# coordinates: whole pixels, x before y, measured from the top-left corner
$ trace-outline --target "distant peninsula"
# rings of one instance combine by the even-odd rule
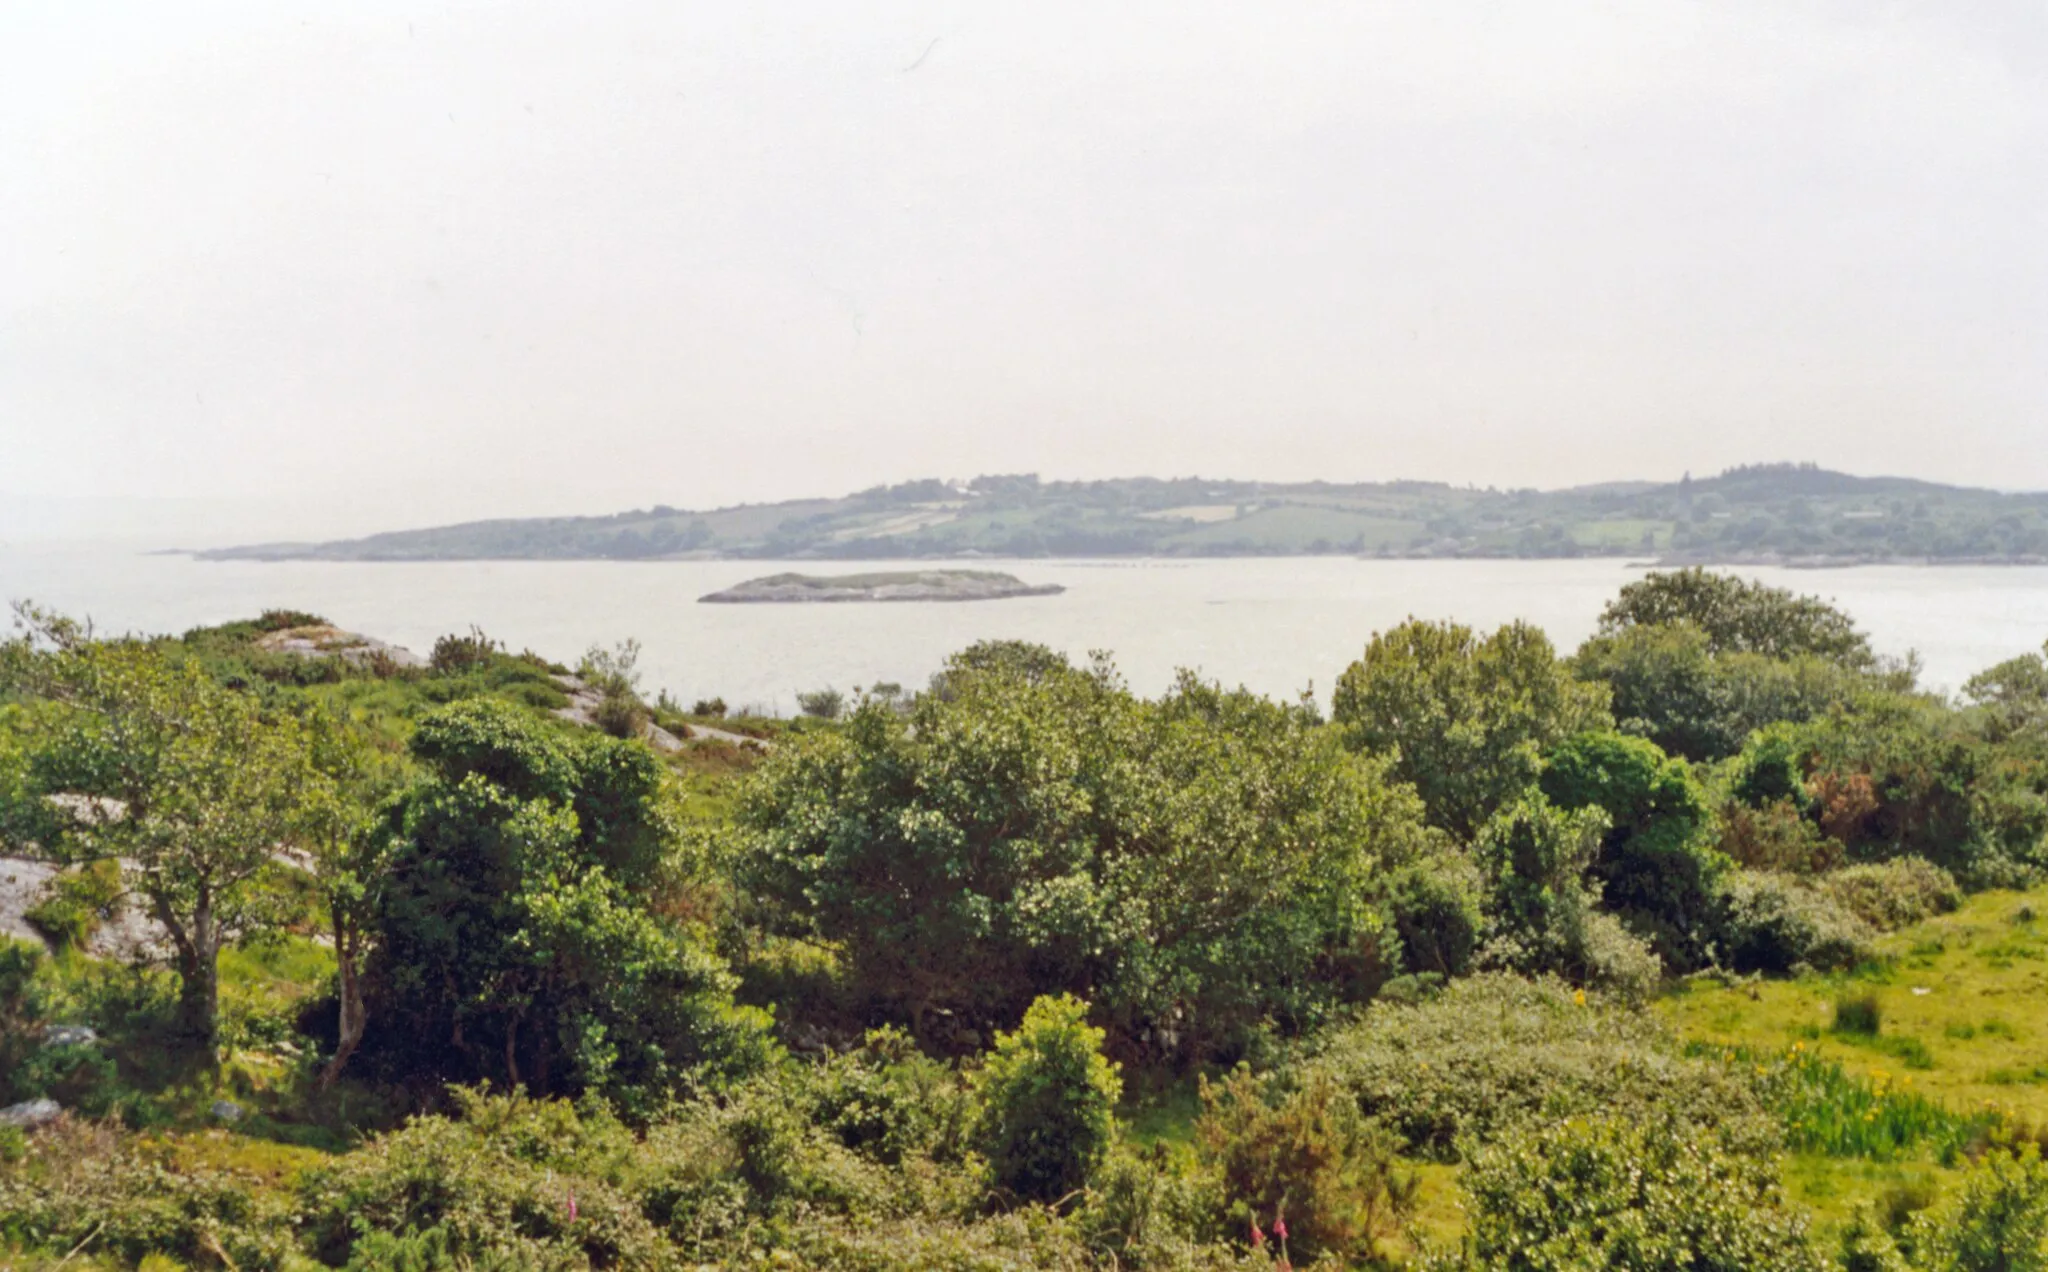
[[[1387,558],[1528,558],[1625,557],[1653,563],[1824,566],[1871,564],[2035,564],[2048,562],[2048,495],[1964,488],[1908,478],[1856,476],[1805,465],[1749,466],[1674,482],[1619,482],[1548,491],[1409,482],[1343,484],[1140,478],[1052,483],[1031,475],[985,476],[962,482],[920,480],[827,498],[692,511],[663,506],[611,515],[483,521],[324,543],[273,543],[199,553],[214,560],[434,561],[473,560],[895,560],[1342,555]]]
[[[1060,585],[1029,585],[1007,573],[973,570],[932,570],[827,576],[782,573],[759,578],[698,598],[704,603],[958,602],[1052,595],[1065,591]]]

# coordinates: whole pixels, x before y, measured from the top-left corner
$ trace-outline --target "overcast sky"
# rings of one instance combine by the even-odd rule
[[[2048,9],[2038,1],[1855,4],[1785,0],[1192,4],[549,3],[18,0],[0,4],[0,505],[235,509],[286,536],[505,515],[756,501],[926,476],[1033,470],[1062,478],[1146,474],[1559,485],[1785,459],[2007,487],[2048,487]]]

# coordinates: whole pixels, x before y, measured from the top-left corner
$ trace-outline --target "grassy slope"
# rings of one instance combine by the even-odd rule
[[[2048,914],[2048,887],[2027,893],[1991,892],[1975,896],[1958,912],[1891,935],[1882,943],[1883,963],[1851,974],[1721,986],[1696,981],[1665,997],[1656,1008],[1689,1040],[1777,1053],[1797,1044],[1839,1061],[1853,1074],[1884,1079],[1962,1110],[1995,1107],[2030,1125],[2048,1122],[2048,921],[2029,917]],[[1888,1164],[1800,1155],[1787,1162],[1787,1185],[1826,1222],[1898,1184],[1919,1180],[1939,1184],[1948,1172],[1926,1159]],[[1874,1039],[1839,1034],[1830,1029],[1837,997],[1874,994],[1881,1007],[1882,1026]]]

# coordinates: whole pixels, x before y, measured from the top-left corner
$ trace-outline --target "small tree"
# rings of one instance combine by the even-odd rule
[[[1652,574],[1624,587],[1599,620],[1601,635],[1612,635],[1635,626],[1690,624],[1705,633],[1712,653],[1755,653],[1781,659],[1809,653],[1852,667],[1869,668],[1877,664],[1866,637],[1846,613],[1818,598],[1696,567]]]
[[[313,765],[321,780],[309,792],[303,838],[331,927],[337,964],[338,1024],[336,1050],[321,1074],[321,1087],[331,1086],[360,1044],[368,1023],[361,972],[373,936],[380,893],[401,840],[392,803],[409,776],[402,757],[380,749],[345,721],[321,712],[309,718]]]
[[[1332,713],[1351,747],[1392,756],[1395,776],[1416,786],[1432,823],[1468,840],[1494,811],[1513,800],[1537,780],[1543,750],[1575,733],[1609,726],[1606,687],[1576,680],[1540,630],[1526,623],[1510,624],[1483,638],[1465,625],[1411,621],[1372,638],[1363,656],[1340,676]]]
[[[237,936],[274,920],[270,899],[254,883],[304,829],[306,793],[317,787],[301,722],[266,712],[256,698],[221,686],[191,664],[175,664],[139,641],[92,641],[76,624],[24,607],[18,611],[25,631],[0,662],[8,690],[49,704],[28,723],[27,819],[46,851],[68,863],[116,859],[171,940],[180,981],[182,1024],[211,1057],[217,1044],[219,951]]]
[[[1040,997],[1030,1006],[1018,1031],[1003,1034],[973,1084],[981,1107],[976,1132],[996,1186],[1022,1199],[1051,1203],[1080,1190],[1106,1157],[1116,1132],[1113,1111],[1122,1089],[1117,1067],[1101,1055],[1104,1032],[1086,1024],[1087,1004],[1068,995]]]
[[[830,720],[839,718],[845,709],[845,696],[837,689],[829,687],[819,690],[797,693],[798,708],[807,716]]]

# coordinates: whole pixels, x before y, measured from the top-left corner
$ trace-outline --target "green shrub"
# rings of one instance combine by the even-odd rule
[[[1869,956],[1874,935],[1863,922],[1820,891],[1787,877],[1739,870],[1721,881],[1719,888],[1719,915],[1715,928],[1722,964],[1733,971],[1784,974],[1806,965],[1822,971],[1850,968]]]
[[[1076,1218],[1090,1247],[1112,1267],[1149,1268],[1185,1268],[1200,1262],[1234,1260],[1234,1253],[1217,1241],[1225,1210],[1223,1186],[1212,1172],[1193,1167],[1185,1150],[1176,1152],[1161,1143],[1142,1150],[1120,1141],[1100,1169]]]
[[[2048,1267],[2048,1164],[2043,1164],[2037,1146],[2027,1145],[2018,1152],[1995,1150],[1986,1154],[1944,1203],[1917,1216],[1908,1230],[1914,1265],[1930,1272],[2041,1272]]]
[[[811,1119],[845,1146],[886,1165],[896,1165],[917,1155],[956,1161],[962,1153],[971,1110],[966,1088],[952,1068],[922,1055],[907,1034],[889,1027],[868,1032],[861,1049],[825,1060],[810,1076],[808,1086]]]
[[[592,723],[599,729],[612,737],[624,739],[637,738],[645,731],[649,720],[649,713],[637,699],[626,693],[608,692],[600,700],[591,715]]]
[[[604,1115],[581,1115],[566,1104],[458,1090],[459,1118],[424,1117],[302,1177],[299,1222],[312,1253],[332,1266],[404,1267],[404,1258],[453,1260],[452,1266],[595,1266],[650,1269],[668,1264],[661,1238],[622,1185],[633,1148],[632,1136]]]
[[[159,1145],[103,1125],[65,1119],[28,1137],[20,1160],[0,1169],[0,1239],[31,1249],[68,1251],[90,1241],[92,1252],[133,1265],[152,1255],[166,1255],[193,1266],[229,1266],[259,1272],[286,1267],[294,1248],[289,1209],[254,1177],[190,1162],[169,1169]]]
[[[1379,907],[1386,923],[1400,942],[1403,971],[1412,974],[1461,975],[1468,971],[1481,940],[1484,921],[1484,886],[1475,867],[1462,854],[1429,854],[1386,875],[1378,885]]]
[[[1677,1121],[1607,1118],[1565,1121],[1527,1132],[1477,1153],[1464,1179],[1471,1220],[1463,1267],[1519,1272],[1584,1272],[1588,1269],[1626,1269],[1630,1272],[1819,1272],[1826,1265],[1808,1243],[1804,1223],[1786,1204],[1770,1160],[1732,1151],[1715,1136]]]
[[[1195,1132],[1200,1155],[1219,1175],[1232,1227],[1242,1238],[1258,1225],[1270,1229],[1285,1221],[1291,1252],[1310,1259],[1326,1253],[1353,1262],[1379,1257],[1382,1241],[1397,1232],[1399,1215],[1412,1201],[1415,1181],[1396,1170],[1394,1137],[1361,1117],[1357,1104],[1325,1069],[1312,1069],[1297,1089],[1281,1094],[1243,1067],[1222,1083],[1202,1082],[1203,1113]]]
[[[47,1010],[46,996],[38,975],[45,956],[41,950],[28,943],[0,937],[0,1104],[12,1103],[23,1097],[14,1079],[20,1065],[39,1048]]]
[[[1881,1006],[1876,994],[1864,993],[1839,997],[1834,1004],[1831,1029],[1836,1033],[1869,1038],[1877,1037],[1881,1028]]]
[[[1064,995],[1035,1000],[1017,1031],[1002,1035],[972,1083],[980,1107],[975,1134],[997,1187],[1021,1199],[1054,1202],[1080,1190],[1105,1157],[1116,1132],[1113,1111],[1122,1089],[1116,1067],[1101,1055],[1104,1032],[1086,1024],[1087,1004]]]
[[[1776,1129],[1749,1085],[1714,1062],[1682,1055],[1674,1038],[1653,1014],[1549,980],[1533,982],[1501,974],[1482,974],[1454,983],[1428,1002],[1405,1006],[1377,1002],[1358,1023],[1325,1034],[1308,1064],[1327,1069],[1356,1099],[1362,1112],[1391,1126],[1414,1153],[1446,1160],[1457,1155],[1461,1143],[1487,1143],[1522,1121],[1606,1112],[1640,1119],[1666,1108],[1697,1124],[1722,1129],[1745,1145],[1767,1147],[1776,1142]]]
[[[1643,999],[1662,976],[1662,964],[1649,947],[1625,930],[1618,919],[1593,909],[1598,892],[1582,879],[1607,823],[1605,811],[1595,807],[1565,812],[1549,804],[1540,793],[1533,793],[1503,809],[1483,829],[1474,854],[1490,889],[1487,904],[1489,939],[1475,960],[1482,967],[1561,976],[1581,985],[1606,990],[1634,1000]]]
[[[478,627],[472,626],[466,635],[446,634],[436,639],[431,651],[428,664],[434,672],[444,675],[458,676],[489,667],[504,651],[503,644],[489,637]]]
[[[1918,857],[1907,856],[1884,862],[1849,866],[1817,878],[1815,886],[1845,909],[1879,931],[1893,931],[1957,909],[1963,896],[1953,877],[1945,870]]]
[[[1539,787],[1552,804],[1565,809],[1598,808],[1609,820],[1591,865],[1592,876],[1600,881],[1602,904],[1651,941],[1668,967],[1681,970],[1699,966],[1707,954],[1701,934],[1709,927],[1715,881],[1728,865],[1706,834],[1712,819],[1706,796],[1684,761],[1669,757],[1652,742],[1609,732],[1579,734],[1554,747],[1547,755]]]

